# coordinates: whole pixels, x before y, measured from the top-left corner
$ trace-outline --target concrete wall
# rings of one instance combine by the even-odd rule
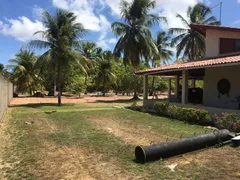
[[[4,77],[1,74],[0,77],[0,121],[4,113],[7,108],[13,97],[13,84]]]
[[[240,39],[240,33],[238,32],[221,31],[217,30],[209,30],[209,28],[206,32],[206,52],[205,57],[211,57],[218,56],[219,54],[220,47],[219,42],[220,42],[220,38],[229,38]]]
[[[230,67],[226,67],[210,68],[205,70],[204,84],[203,99],[203,103],[206,107],[207,106],[236,109],[238,108],[238,103],[230,102],[232,101],[238,96],[240,96],[240,79],[239,81],[240,73],[240,66],[228,66]],[[220,79],[223,79],[221,78],[225,78],[229,80],[231,84],[231,91],[230,89],[229,97],[226,96],[228,95],[220,95],[220,99],[218,96],[217,84]]]

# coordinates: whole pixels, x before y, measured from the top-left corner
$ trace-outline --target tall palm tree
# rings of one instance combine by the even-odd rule
[[[171,37],[164,32],[158,32],[156,40],[154,41],[156,46],[157,46],[158,52],[158,53],[153,55],[152,60],[152,67],[156,67],[158,65],[165,64],[170,61],[172,56],[173,56],[173,50],[172,52],[169,48],[171,47]],[[152,94],[154,90],[154,86],[155,76],[153,76],[152,83],[152,90],[151,94]]]
[[[29,95],[32,95],[33,91],[35,91],[41,79],[39,78],[36,66],[37,56],[35,56],[34,52],[30,51],[21,51],[17,54],[16,54],[14,59],[9,60],[9,62],[12,64],[10,65],[6,66],[12,70],[12,74],[10,77],[10,79],[14,84],[17,88],[17,91],[20,92],[29,92]]]
[[[135,71],[143,58],[148,61],[147,57],[150,57],[151,54],[157,54],[158,50],[156,46],[153,41],[151,31],[148,29],[153,26],[153,24],[157,23],[161,20],[166,22],[166,18],[157,16],[149,13],[155,6],[155,1],[149,0],[133,0],[133,2],[129,3],[126,1],[122,0],[120,4],[121,15],[124,22],[114,22],[112,25],[112,30],[114,34],[120,37],[114,49],[114,54],[118,56],[118,57],[123,56],[124,64],[133,64]],[[135,84],[134,97],[132,98],[137,98],[136,83]]]
[[[43,40],[33,40],[28,43],[26,47],[30,47],[42,49],[48,49],[40,58],[40,59],[46,56],[50,55],[52,60],[54,63],[57,70],[58,88],[58,105],[61,105],[61,75],[66,74],[69,68],[71,63],[75,63],[82,67],[78,60],[84,58],[80,54],[75,51],[74,48],[79,47],[79,39],[85,35],[86,31],[82,25],[82,24],[76,22],[76,16],[71,12],[60,9],[59,8],[54,16],[50,15],[47,11],[43,12],[43,23],[46,29],[46,30],[37,32],[34,34],[40,34],[43,38]]]
[[[210,8],[200,2],[193,7],[189,7],[187,11],[187,15],[188,19],[183,18],[180,14],[179,15],[178,13],[176,17],[180,19],[185,27],[186,28],[170,28],[169,31],[170,34],[179,34],[178,36],[172,39],[172,44],[174,44],[178,43],[176,49],[177,47],[177,59],[182,53],[182,57],[189,60],[195,60],[204,56],[205,52],[205,37],[201,34],[195,30],[192,30],[189,26],[193,23],[200,24],[204,24],[217,25],[221,23],[213,16],[211,16],[211,8]]]
[[[116,82],[116,76],[114,72],[113,60],[113,56],[111,52],[107,51],[102,53],[98,56],[96,60],[97,67],[96,72],[96,76],[95,74],[94,80],[99,88],[99,86],[102,86],[103,88],[103,96],[105,96],[106,90],[108,88]]]

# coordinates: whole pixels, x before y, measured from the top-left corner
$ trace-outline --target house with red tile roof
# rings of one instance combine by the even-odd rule
[[[144,94],[143,96],[144,106],[152,106],[158,100],[148,99],[148,76],[163,76],[168,77],[169,81],[168,102],[182,106],[192,107],[198,104],[202,104],[202,109],[207,107],[212,108],[236,109],[240,109],[240,35],[240,28],[212,25],[206,25],[192,24],[190,27],[205,36],[206,48],[205,57],[198,60],[172,64],[149,69],[136,72],[136,74],[144,76]],[[195,88],[195,79],[199,79],[203,80],[203,89]],[[174,90],[174,95],[171,94],[171,80],[174,80],[175,87]],[[192,87],[188,87],[190,83]]]

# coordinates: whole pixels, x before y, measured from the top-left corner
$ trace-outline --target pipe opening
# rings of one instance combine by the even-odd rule
[[[146,154],[143,148],[139,146],[138,145],[135,149],[135,157],[137,162],[144,163],[146,162]]]

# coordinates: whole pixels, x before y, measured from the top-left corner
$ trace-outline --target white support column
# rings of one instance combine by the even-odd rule
[[[144,95],[143,93],[143,99],[146,100],[148,99],[148,75],[144,75],[144,80],[143,91]]]
[[[171,92],[171,79],[169,77],[168,82],[168,99],[170,102]]]
[[[188,71],[186,70],[187,71],[182,71],[182,104],[187,104],[188,102]]]
[[[179,95],[179,75],[176,75],[175,78],[175,97],[178,101]]]

